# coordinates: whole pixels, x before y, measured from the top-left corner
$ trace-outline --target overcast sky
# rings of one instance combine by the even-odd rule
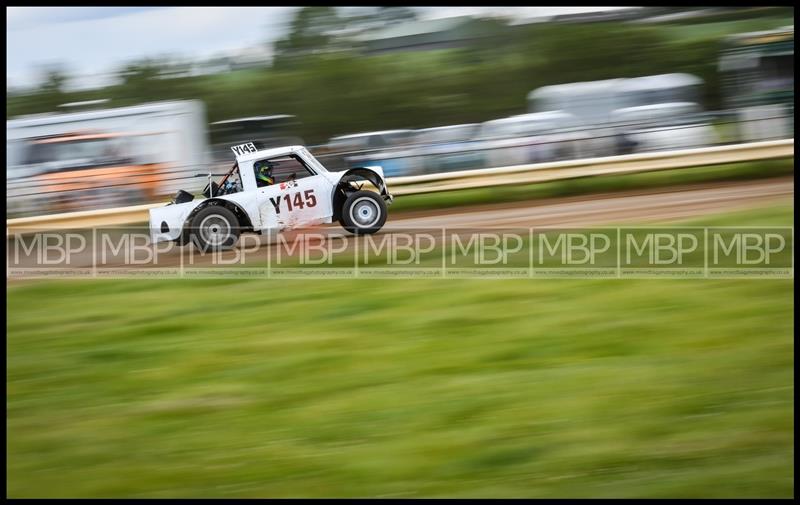
[[[167,55],[197,59],[278,39],[285,35],[290,20],[298,7],[7,7],[7,86],[26,87],[38,83],[46,67],[56,64],[72,75],[82,76],[74,83],[79,86],[102,84],[110,72],[127,61],[144,57]],[[520,18],[528,18],[580,12],[614,9],[607,7],[417,7],[422,19],[437,18],[458,15],[494,14]],[[346,14],[360,8],[343,8]]]

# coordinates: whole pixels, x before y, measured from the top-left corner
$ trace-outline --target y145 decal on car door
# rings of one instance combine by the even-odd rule
[[[275,210],[276,214],[281,214],[281,207],[283,206],[286,210],[286,212],[291,212],[296,208],[301,210],[307,207],[311,208],[317,206],[317,199],[314,193],[314,189],[309,189],[301,192],[287,193],[281,196],[271,197],[269,200]]]
[[[289,181],[259,189],[259,205],[263,228],[292,229],[297,223],[314,224],[323,222],[332,215],[331,206],[331,192],[329,183],[320,175],[316,175],[297,181]]]

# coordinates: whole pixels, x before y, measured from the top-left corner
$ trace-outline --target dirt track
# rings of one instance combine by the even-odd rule
[[[707,183],[700,185],[657,188],[653,189],[537,200],[532,202],[522,202],[392,214],[380,234],[453,228],[455,233],[495,228],[520,228],[542,226],[586,226],[663,223],[772,204],[793,202],[794,193],[794,177],[783,177],[756,181]],[[247,248],[246,263],[267,261],[268,250],[277,248],[275,237],[246,235],[246,244],[239,246]],[[322,235],[334,240],[338,237],[352,237],[335,224],[282,233],[285,242],[293,243],[299,235],[311,232]],[[158,267],[178,267],[189,254],[188,248],[176,248],[158,256]],[[199,257],[196,252],[190,262],[195,266],[213,264],[209,256]],[[91,253],[77,263],[72,263],[72,267],[91,266]],[[125,264],[113,261],[104,264],[109,267]],[[223,257],[236,255],[234,251],[223,253]],[[348,244],[354,244],[357,240],[348,240]]]
[[[636,222],[644,223],[683,219],[784,201],[789,201],[794,196],[794,177],[782,177],[768,180],[737,182],[725,182],[657,188],[630,191],[538,200],[534,202],[475,206],[464,209],[457,208],[404,214],[396,219],[389,219],[386,226],[416,227],[468,226],[480,227],[588,225],[599,225]]]

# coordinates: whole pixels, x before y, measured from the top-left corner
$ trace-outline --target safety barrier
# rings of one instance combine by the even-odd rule
[[[794,157],[794,138],[732,145],[565,161],[432,174],[387,178],[387,184],[391,193],[396,196],[496,186],[525,184],[591,176],[624,174],[739,162]],[[11,234],[27,229],[74,229],[145,222],[149,220],[149,209],[164,206],[164,202],[137,206],[11,219],[7,221],[7,233]]]
[[[391,178],[387,181],[391,192],[396,195],[427,193],[480,187],[532,183],[589,176],[608,175],[684,168],[700,166],[779,158],[794,157],[794,139],[780,140],[690,149],[575,160],[464,171]]]

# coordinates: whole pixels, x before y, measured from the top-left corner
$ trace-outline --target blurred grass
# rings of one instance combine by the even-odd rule
[[[542,280],[268,281],[228,281],[48,281],[12,286],[7,289],[7,494],[12,497],[156,497],[439,496],[462,497],[793,497],[793,280]],[[693,221],[695,225],[783,225],[793,223],[791,204]]]
[[[391,207],[390,213],[416,210],[435,209],[492,203],[524,201],[543,198],[570,196],[594,193],[632,190],[684,184],[695,184],[716,181],[752,180],[793,174],[794,159],[785,159],[707,166],[624,175],[588,177],[516,186],[490,187],[484,188],[415,195],[398,196]]]

